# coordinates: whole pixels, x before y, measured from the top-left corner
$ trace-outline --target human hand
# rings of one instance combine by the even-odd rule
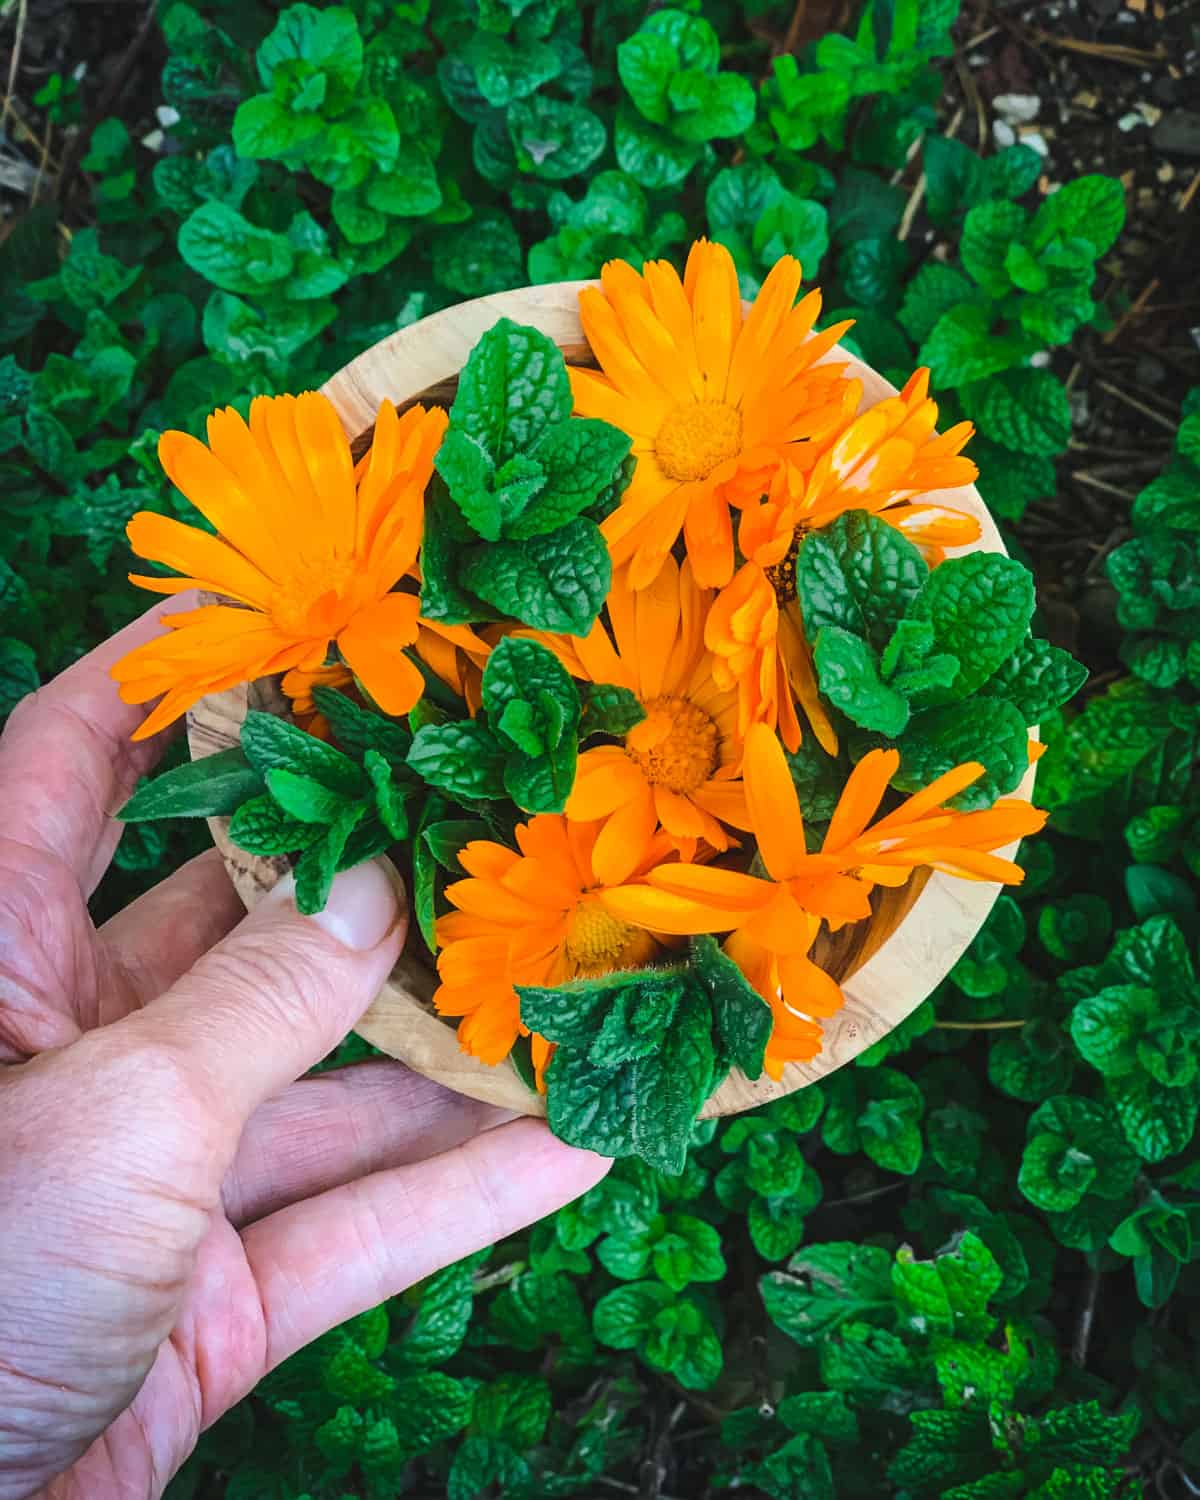
[[[344,1037],[382,984],[400,950],[408,922],[398,884],[378,862],[339,875],[325,913],[300,917],[285,881],[245,918],[215,850],[192,861],[96,931],[86,908],[120,835],[111,817],[161,750],[162,742],[129,743],[142,712],[119,703],[107,666],[158,629],[154,610],[16,709],[0,743],[0,1205],[0,1500],[42,1493],[57,1500],[110,1500],[159,1495],[204,1428],[248,1392],[267,1371],[322,1332],[579,1195],[603,1175],[608,1161],[560,1144],[539,1120],[515,1120],[381,1060],[295,1081]]]

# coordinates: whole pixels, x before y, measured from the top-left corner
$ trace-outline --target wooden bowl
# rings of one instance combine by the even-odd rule
[[[979,932],[1000,891],[999,885],[919,872],[904,888],[880,892],[873,918],[832,938],[823,937],[813,957],[843,985],[845,1007],[824,1024],[824,1049],[813,1062],[787,1064],[781,1080],[750,1080],[736,1070],[706,1103],[704,1118],[741,1112],[819,1080],[894,1029],[933,991]],[[569,363],[595,365],[578,316],[578,292],[588,281],[515,289],[447,308],[392,334],[353,360],[323,387],[359,454],[367,447],[380,400],[390,398],[401,410],[419,400],[450,405],[459,374],[478,338],[503,316],[536,327],[557,343]],[[522,1082],[511,1063],[489,1066],[459,1051],[454,1025],[436,1016],[429,1002],[437,979],[421,959],[406,954],[356,1030],[371,1043],[419,1072],[466,1095],[530,1115],[545,1114],[545,1101]],[[189,743],[194,759],[235,744],[248,707],[285,714],[288,706],[276,679],[266,679],[205,698],[189,716]],[[287,871],[287,858],[250,857],[229,843],[227,818],[213,818],[209,824],[239,893],[249,908]],[[982,536],[972,549],[1005,552],[996,527],[975,487],[929,495],[977,516]],[[845,361],[864,387],[864,406],[896,394],[895,388],[860,361],[839,348],[824,357]],[[1035,778],[1032,766],[1015,795],[1029,800]]]

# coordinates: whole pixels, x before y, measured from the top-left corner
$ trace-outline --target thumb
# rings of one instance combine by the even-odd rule
[[[334,881],[325,909],[313,916],[302,916],[295,905],[293,876],[283,878],[227,938],[212,949],[163,995],[117,1025],[124,1045],[171,1053],[197,1089],[219,1103],[219,1111],[237,1131],[260,1104],[315,1064],[343,1039],[382,988],[401,950],[408,926],[403,883],[389,860],[379,859],[340,873]]]

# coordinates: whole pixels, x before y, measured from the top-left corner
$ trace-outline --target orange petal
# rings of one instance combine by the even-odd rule
[[[750,818],[764,863],[775,880],[785,880],[797,870],[797,862],[806,852],[804,825],[794,784],[782,749],[772,729],[760,724],[750,726],[747,732],[743,776]]]
[[[424,678],[404,651],[416,641],[419,601],[414,595],[390,593],[357,613],[338,637],[338,646],[344,659],[362,683],[365,690],[386,714],[396,715],[407,713],[424,693]]]

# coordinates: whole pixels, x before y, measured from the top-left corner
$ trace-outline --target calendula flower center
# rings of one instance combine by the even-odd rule
[[[702,401],[676,407],[665,420],[655,440],[655,452],[660,468],[670,478],[681,481],[704,480],[721,464],[737,455],[742,445],[742,418],[739,409],[722,402]]]
[[[584,899],[577,905],[568,922],[565,950],[568,959],[579,973],[603,973],[618,967],[634,929],[608,912],[598,903]]]
[[[778,604],[782,607],[794,601],[797,596],[797,560],[800,543],[806,528],[797,527],[784,557],[777,563],[767,566],[764,571],[775,592]]]
[[[641,768],[650,782],[685,795],[695,791],[709,779],[718,764],[719,735],[716,723],[706,712],[684,697],[662,696],[644,704],[648,717],[631,732],[626,743],[626,752]]]
[[[323,558],[320,563],[309,567],[293,566],[272,600],[270,610],[272,621],[284,633],[302,637],[307,634],[332,636],[345,624],[354,606],[352,601],[354,560],[348,559],[343,563]]]

